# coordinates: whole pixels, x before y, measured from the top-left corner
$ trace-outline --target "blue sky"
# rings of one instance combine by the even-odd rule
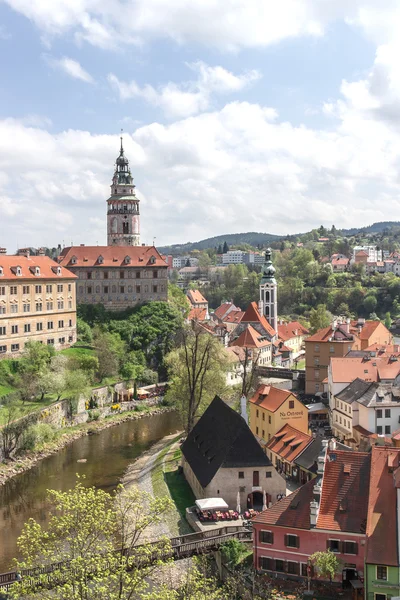
[[[350,8],[345,0],[282,0],[278,5],[271,0],[225,0],[223,10],[220,0],[16,0],[0,0],[0,48],[2,53],[0,95],[0,244],[14,252],[16,246],[82,243],[105,243],[106,204],[121,127],[124,131],[124,142],[141,202],[142,241],[161,244],[191,241],[218,234],[255,230],[284,234],[304,231],[321,224],[347,227],[400,218],[399,156],[400,82],[397,34],[400,12],[395,0],[387,0],[383,11],[376,0],[354,0]]]

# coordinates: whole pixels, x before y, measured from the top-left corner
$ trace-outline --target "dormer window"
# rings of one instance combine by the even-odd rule
[[[15,275],[20,276],[22,275],[22,270],[20,266],[15,266],[17,267],[11,267],[11,270]]]
[[[124,260],[124,261],[126,264],[130,264],[131,263],[131,259],[130,256],[126,256]]]
[[[3,274],[3,267],[0,267],[0,276],[3,276],[4,272]]]
[[[57,275],[60,276],[62,272],[61,267],[59,266],[57,267],[52,267],[53,272]]]
[[[98,262],[99,264],[103,264],[104,263],[104,259],[103,256],[99,256],[98,258]]]
[[[155,256],[153,254],[150,258],[149,262],[151,263],[149,264],[154,264],[156,260]]]
[[[76,264],[77,260],[76,256],[72,256],[71,260],[71,264]]]

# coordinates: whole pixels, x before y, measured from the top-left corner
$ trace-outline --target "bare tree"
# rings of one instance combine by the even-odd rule
[[[257,378],[257,370],[260,358],[261,350],[253,349],[246,347],[243,348],[244,352],[242,358],[240,358],[240,363],[243,368],[240,374],[242,380],[241,395],[247,398],[251,391],[255,386]]]

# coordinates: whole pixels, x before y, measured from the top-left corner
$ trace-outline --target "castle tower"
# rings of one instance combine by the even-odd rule
[[[265,261],[262,272],[262,278],[260,284],[260,294],[259,309],[260,313],[266,317],[268,321],[275,331],[277,331],[278,323],[277,296],[277,283],[275,277],[275,269],[273,266],[271,258],[271,250],[269,247],[265,253]]]
[[[140,232],[139,201],[135,193],[135,187],[129,167],[129,162],[124,153],[122,137],[121,138],[120,154],[116,160],[115,170],[111,186],[111,195],[107,202],[108,206],[107,217],[107,245],[128,246],[136,246],[140,245]]]

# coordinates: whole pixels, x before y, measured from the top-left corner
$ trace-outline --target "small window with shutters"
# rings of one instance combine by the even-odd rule
[[[314,567],[312,564],[308,565],[306,564],[308,563],[301,563],[301,575],[304,577],[308,577],[309,574],[311,578],[312,577],[314,576]],[[310,573],[308,573],[308,566],[310,570]]]
[[[276,559],[275,562],[275,570],[278,572],[285,572],[285,562],[284,560]]]
[[[357,555],[358,553],[358,545],[356,542],[350,541],[346,541],[342,544],[344,545],[344,549],[343,550],[344,554],[348,554]]]
[[[340,553],[341,551],[341,544],[340,540],[330,539],[331,540],[327,540],[327,549],[335,553]]]
[[[274,540],[274,533],[270,531],[265,531],[261,530],[259,533],[259,542],[262,543],[269,544],[273,544]]]
[[[275,566],[275,562],[274,559],[273,559],[261,556],[263,557],[259,557],[259,568],[262,570],[274,570]]]
[[[298,562],[288,561],[287,564],[287,572],[288,574],[299,575],[300,573],[300,566]]]
[[[300,541],[298,536],[293,534],[286,534],[285,537],[285,546],[288,547],[295,548],[299,548],[300,546]]]

